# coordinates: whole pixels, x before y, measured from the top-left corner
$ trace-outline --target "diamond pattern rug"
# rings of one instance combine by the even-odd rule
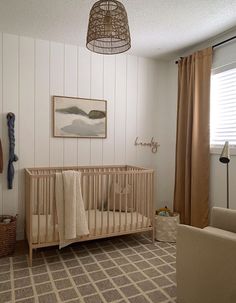
[[[104,239],[76,244],[59,251],[55,248],[40,249],[34,256],[32,269],[27,266],[27,256],[20,256],[0,259],[0,303],[6,302],[43,303],[72,302],[85,303],[108,303],[112,302],[123,303],[176,303],[175,257],[176,248],[174,244],[157,242],[153,246],[148,234],[142,234]]]

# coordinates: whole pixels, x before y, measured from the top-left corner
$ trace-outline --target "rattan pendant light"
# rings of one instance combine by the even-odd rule
[[[131,43],[130,34],[127,15],[125,8],[122,3],[116,0],[98,0],[93,6],[90,13],[87,36],[87,41],[86,45],[88,49],[94,52],[107,55],[112,54],[116,54],[124,52],[131,48]]]

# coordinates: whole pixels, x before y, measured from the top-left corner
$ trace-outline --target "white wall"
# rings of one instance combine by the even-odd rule
[[[157,192],[158,204],[158,208],[160,207],[167,206],[172,209],[173,205],[174,184],[175,162],[175,154],[176,132],[177,99],[177,66],[173,62],[165,63],[163,61],[162,68],[162,78],[158,80],[161,81],[161,84],[164,89],[164,91],[161,97],[158,101],[157,128],[157,137],[160,143],[160,147],[158,152],[157,171],[158,185]]]
[[[165,64],[151,60],[128,55],[108,56],[96,55],[80,47],[6,34],[0,34],[0,107],[1,119],[0,136],[2,140],[4,156],[4,171],[0,178],[0,214],[19,214],[18,238],[22,238],[24,231],[24,168],[28,167],[99,164],[135,164],[150,167],[157,166],[159,154],[152,154],[148,147],[134,147],[134,141],[137,135],[143,140],[150,140],[153,135],[158,140],[156,122],[159,116],[158,107],[162,102],[166,102],[165,94],[166,84]],[[106,99],[108,107],[108,130],[107,139],[93,139],[53,138],[52,133],[52,95],[78,96],[87,98]],[[6,114],[10,111],[14,112],[16,116],[15,130],[16,144],[15,152],[19,157],[19,161],[14,164],[16,170],[13,190],[7,190],[6,176],[8,155],[8,139],[6,123]],[[165,155],[165,146],[169,146],[162,131],[160,134],[162,151]],[[160,176],[161,185],[165,191],[164,179]],[[159,175],[164,174],[165,166],[160,169]],[[163,114],[169,114],[163,108]],[[167,172],[164,177],[169,178]],[[163,195],[163,199],[168,199]]]

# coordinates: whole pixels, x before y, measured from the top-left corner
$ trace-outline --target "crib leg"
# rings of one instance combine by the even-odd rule
[[[32,263],[33,251],[32,247],[29,245],[29,257],[28,264],[29,262],[29,267],[32,267]]]

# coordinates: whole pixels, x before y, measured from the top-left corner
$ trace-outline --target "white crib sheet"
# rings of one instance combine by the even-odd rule
[[[102,211],[93,209],[89,210],[91,211],[86,211],[86,215],[88,220],[89,226],[90,236],[112,234],[110,233],[115,233],[139,229],[142,227],[150,226],[151,222],[146,216],[142,216],[139,212],[130,212],[124,213],[126,212],[110,211],[104,211],[102,216]],[[48,219],[46,221],[46,215],[33,215],[32,230],[32,235],[33,243],[38,243],[38,239],[39,239],[41,243],[56,241],[58,241],[58,224],[55,225],[55,231],[53,225],[54,223],[52,215],[47,215]],[[40,218],[40,234],[38,238],[39,223],[38,224]],[[55,240],[53,236],[55,232],[55,238]],[[101,228],[102,224],[103,226],[102,231]],[[109,229],[108,226],[108,220],[109,222]]]

